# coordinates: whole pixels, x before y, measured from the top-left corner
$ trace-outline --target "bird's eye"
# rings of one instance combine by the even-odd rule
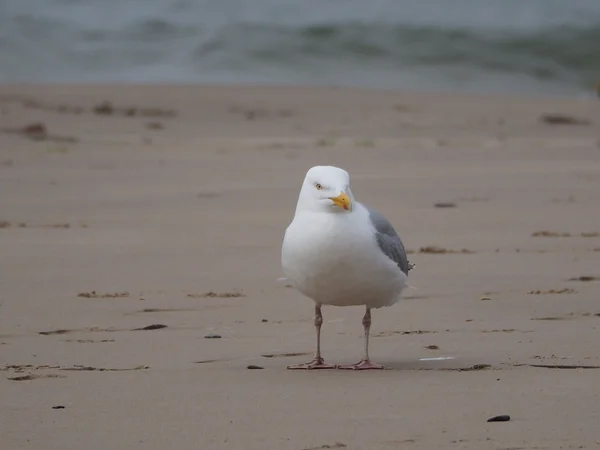
[[[322,190],[323,188],[321,184],[317,183],[315,186],[317,190]]]

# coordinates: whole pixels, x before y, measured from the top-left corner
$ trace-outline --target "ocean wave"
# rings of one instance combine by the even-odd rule
[[[356,20],[303,23],[246,21],[197,21],[185,15],[132,14],[118,21],[78,21],[60,15],[46,16],[31,13],[18,15],[0,22],[0,81],[27,81],[250,82],[263,81],[279,83],[285,81],[308,84],[319,82],[400,88],[423,87],[467,89],[488,87],[513,90],[525,87],[530,90],[575,93],[591,91],[600,78],[600,23],[571,24],[525,27],[440,26]]]
[[[267,64],[300,64],[309,60],[329,60],[395,66],[399,69],[414,67],[447,67],[456,66],[482,70],[523,74],[543,80],[554,79],[589,87],[600,78],[600,26],[582,28],[568,27],[549,28],[528,33],[486,32],[472,30],[359,24],[322,24],[314,26],[293,28],[268,25],[235,25],[224,27],[196,48],[195,57],[200,59],[227,54],[229,62],[235,59],[239,61],[250,60],[261,61]]]

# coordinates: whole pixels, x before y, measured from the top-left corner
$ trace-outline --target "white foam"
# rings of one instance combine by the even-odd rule
[[[443,357],[434,357],[424,358],[420,358],[419,361],[434,361],[451,360],[456,358],[454,357],[450,356],[447,356]]]

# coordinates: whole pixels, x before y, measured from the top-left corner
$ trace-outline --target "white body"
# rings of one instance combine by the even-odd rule
[[[282,267],[286,277],[296,289],[319,304],[338,306],[349,306],[364,305],[374,309],[392,305],[398,301],[403,290],[407,285],[407,277],[394,262],[379,249],[375,235],[375,230],[369,218],[369,211],[359,202],[355,202],[351,213],[329,213],[317,210],[305,210],[298,208],[295,216],[285,233],[282,248]]]

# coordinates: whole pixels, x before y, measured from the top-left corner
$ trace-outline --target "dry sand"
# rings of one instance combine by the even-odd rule
[[[600,269],[600,101],[577,99],[383,92],[333,88],[120,86],[5,86],[0,88],[0,353],[0,449],[293,449],[543,449],[596,448],[600,441],[599,281]],[[315,344],[311,302],[279,282],[281,236],[292,217],[300,184],[308,167],[327,162],[350,170],[355,196],[387,214],[400,233],[416,266],[404,302],[373,314],[372,358],[390,369],[382,372],[286,371],[285,365],[310,359]],[[329,363],[352,363],[362,353],[362,308],[324,308],[323,351]],[[560,119],[541,122],[543,114],[561,114],[585,121],[577,125]],[[509,413],[511,422],[487,424],[488,417]],[[154,324],[167,325],[160,330],[134,330]],[[435,208],[437,202],[452,202],[456,207]],[[445,361],[419,361],[442,356],[455,357]]]

